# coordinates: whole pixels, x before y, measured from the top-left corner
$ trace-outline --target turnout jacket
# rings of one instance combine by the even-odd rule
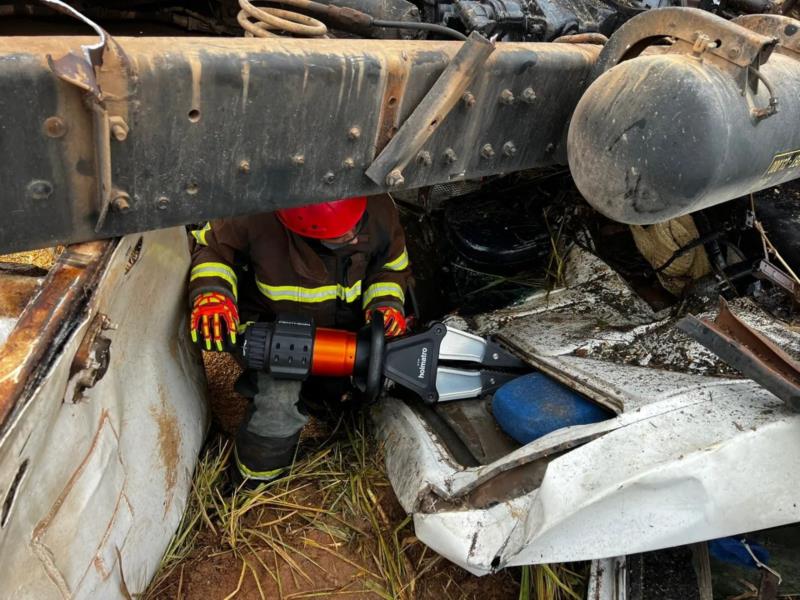
[[[205,291],[219,291],[229,296],[239,305],[242,321],[274,318],[277,313],[303,313],[312,316],[319,326],[351,328],[362,324],[364,311],[379,305],[392,306],[402,311],[410,272],[404,236],[396,207],[388,195],[369,197],[356,244],[330,250],[319,241],[303,237],[287,229],[273,213],[216,220],[191,233],[196,242],[193,252],[189,286],[190,300]]]

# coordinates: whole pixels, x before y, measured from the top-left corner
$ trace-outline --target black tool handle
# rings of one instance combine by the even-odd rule
[[[370,323],[361,329],[357,335],[357,345],[353,380],[356,386],[364,395],[365,402],[370,403],[375,401],[383,386],[383,362],[386,343],[385,339],[383,314],[377,310],[372,312]]]
[[[303,380],[307,378],[311,370],[313,352],[315,327],[312,317],[297,315],[281,315],[272,323],[260,322],[250,325],[244,334],[241,349],[242,355],[246,368],[268,372],[277,378]]]

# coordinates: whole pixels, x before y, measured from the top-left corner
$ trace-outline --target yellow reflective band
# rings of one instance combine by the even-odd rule
[[[363,298],[363,306],[366,308],[375,298],[385,296],[392,296],[398,298],[403,304],[405,301],[405,297],[401,286],[395,283],[389,282],[381,282],[379,283],[375,283],[369,286],[366,291]]]
[[[256,280],[258,288],[263,295],[273,301],[285,301],[303,303],[318,303],[338,299],[350,303],[356,301],[361,295],[362,282],[360,280],[350,287],[339,285],[330,285],[313,288],[308,288],[297,286],[272,286]]]
[[[234,453],[237,467],[243,476],[252,479],[270,481],[274,479],[286,471],[287,467],[282,467],[277,469],[266,471],[256,471],[250,469],[240,461],[237,450],[234,447]]]
[[[205,226],[199,230],[195,230],[191,231],[191,235],[195,238],[198,243],[204,246],[207,246],[206,234],[211,228],[211,223],[207,222]]]
[[[395,271],[401,271],[407,268],[409,264],[409,258],[405,247],[402,252],[398,257],[391,261],[383,265],[384,269]]]
[[[237,276],[231,267],[223,263],[213,262],[207,262],[199,264],[192,268],[190,275],[190,282],[203,277],[215,277],[220,278],[227,282],[230,286],[235,299],[238,299],[237,280]]]

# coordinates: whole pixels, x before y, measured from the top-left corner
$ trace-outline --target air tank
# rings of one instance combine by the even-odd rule
[[[751,66],[747,73],[747,84],[724,64],[689,53],[666,52],[641,55],[621,62],[599,75],[581,98],[571,120],[568,135],[568,155],[571,172],[582,195],[595,209],[613,220],[631,224],[650,224],[664,221],[800,177],[800,53],[789,49],[773,52],[757,72]],[[800,21],[782,30],[783,38],[795,38],[800,51]],[[756,78],[758,82],[756,93],[751,87]]]

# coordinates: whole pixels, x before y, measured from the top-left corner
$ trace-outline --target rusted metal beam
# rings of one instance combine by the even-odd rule
[[[403,172],[411,160],[416,156],[420,164],[432,164],[433,157],[428,153],[422,154],[420,150],[466,92],[466,88],[476,76],[489,56],[494,50],[494,44],[478,33],[473,32],[401,128],[366,171],[366,175],[378,185],[386,185],[392,188],[401,186],[404,182]],[[470,94],[462,100],[470,105],[475,103],[474,96]]]
[[[690,315],[678,322],[678,328],[686,333],[719,357],[729,365],[760,384],[788,404],[792,409],[800,411],[800,365],[771,341],[748,326],[731,312],[726,301],[721,298],[719,313],[714,323]]]
[[[775,14],[751,14],[734,18],[732,22],[753,31],[758,34],[772,37],[778,40],[775,52],[782,53],[796,58],[800,57],[800,28],[798,28],[798,21],[789,17]]]
[[[365,170],[428,93],[463,44],[459,42],[302,39],[134,38],[107,39],[104,63],[92,65],[101,98],[52,72],[48,57],[62,57],[97,39],[64,37],[0,37],[0,111],[2,122],[0,177],[5,184],[0,203],[0,252],[97,239],[226,216],[248,214],[358,194],[372,194],[390,189],[367,178]],[[458,103],[420,148],[431,160],[410,163],[403,172],[406,189],[566,162],[565,126],[584,89],[600,49],[596,45],[500,43],[470,84],[471,103]],[[488,145],[499,150],[491,156],[483,150]],[[104,110],[108,120],[97,118],[97,110]]]

